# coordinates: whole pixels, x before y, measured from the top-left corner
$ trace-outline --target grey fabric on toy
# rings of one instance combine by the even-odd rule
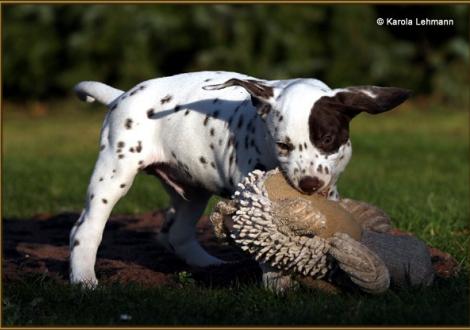
[[[427,286],[432,285],[435,275],[431,260],[431,256],[425,243],[417,238],[412,236],[397,236],[386,233],[380,233],[368,230],[364,230],[360,242],[376,253],[384,262],[389,272],[391,280],[391,285],[401,288],[406,288],[412,286]]]

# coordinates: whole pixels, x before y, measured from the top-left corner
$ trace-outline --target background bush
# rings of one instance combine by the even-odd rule
[[[360,5],[334,6],[302,5],[178,5],[174,4],[138,5],[34,5],[14,4],[3,7],[3,51],[4,97],[10,100],[41,100],[65,96],[76,82],[83,80],[101,80],[125,89],[145,79],[195,70],[234,70],[270,79],[299,76],[320,78],[332,86],[368,84],[397,85],[415,90],[415,95],[432,96],[432,100],[460,108],[466,105],[469,79],[468,6],[462,5],[416,6],[380,6]],[[455,25],[446,27],[404,27],[376,26],[377,17],[401,17],[453,18]]]

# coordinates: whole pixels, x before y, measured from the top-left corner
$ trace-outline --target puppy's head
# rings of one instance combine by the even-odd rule
[[[411,95],[408,90],[392,87],[362,86],[337,89],[332,90],[318,80],[310,79],[300,79],[288,81],[270,82],[263,82],[255,80],[247,80],[231,79],[223,84],[211,86],[206,89],[218,89],[230,86],[241,86],[247,90],[258,113],[265,121],[271,138],[273,142],[273,151],[277,156],[281,170],[291,185],[300,191],[309,194],[327,192],[330,187],[335,184],[340,174],[344,170],[350,159],[352,152],[351,143],[349,137],[349,123],[357,115],[362,112],[377,114],[391,110],[406,100]]]

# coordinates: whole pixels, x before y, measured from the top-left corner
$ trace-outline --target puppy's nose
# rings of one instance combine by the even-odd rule
[[[299,183],[299,186],[302,191],[308,194],[312,194],[316,191],[321,187],[323,186],[324,182],[317,177],[314,177],[309,176],[302,178]]]

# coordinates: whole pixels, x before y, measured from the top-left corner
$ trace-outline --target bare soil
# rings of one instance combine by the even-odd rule
[[[235,262],[222,267],[199,269],[187,265],[158,244],[156,236],[163,222],[165,212],[159,211],[140,215],[114,215],[108,221],[98,253],[95,269],[100,283],[127,283],[134,282],[145,286],[178,285],[180,272],[190,273],[193,280],[212,286],[229,285],[235,281],[239,283],[260,280],[260,271],[256,263],[252,261],[239,250],[231,246],[221,244],[214,236],[210,222],[207,217],[201,217],[197,227],[198,239],[210,253],[223,259]],[[40,214],[30,219],[3,219],[3,277],[5,281],[20,280],[31,274],[39,274],[64,283],[68,281],[69,259],[68,242],[69,231],[80,215],[77,213],[63,213],[58,215]]]

